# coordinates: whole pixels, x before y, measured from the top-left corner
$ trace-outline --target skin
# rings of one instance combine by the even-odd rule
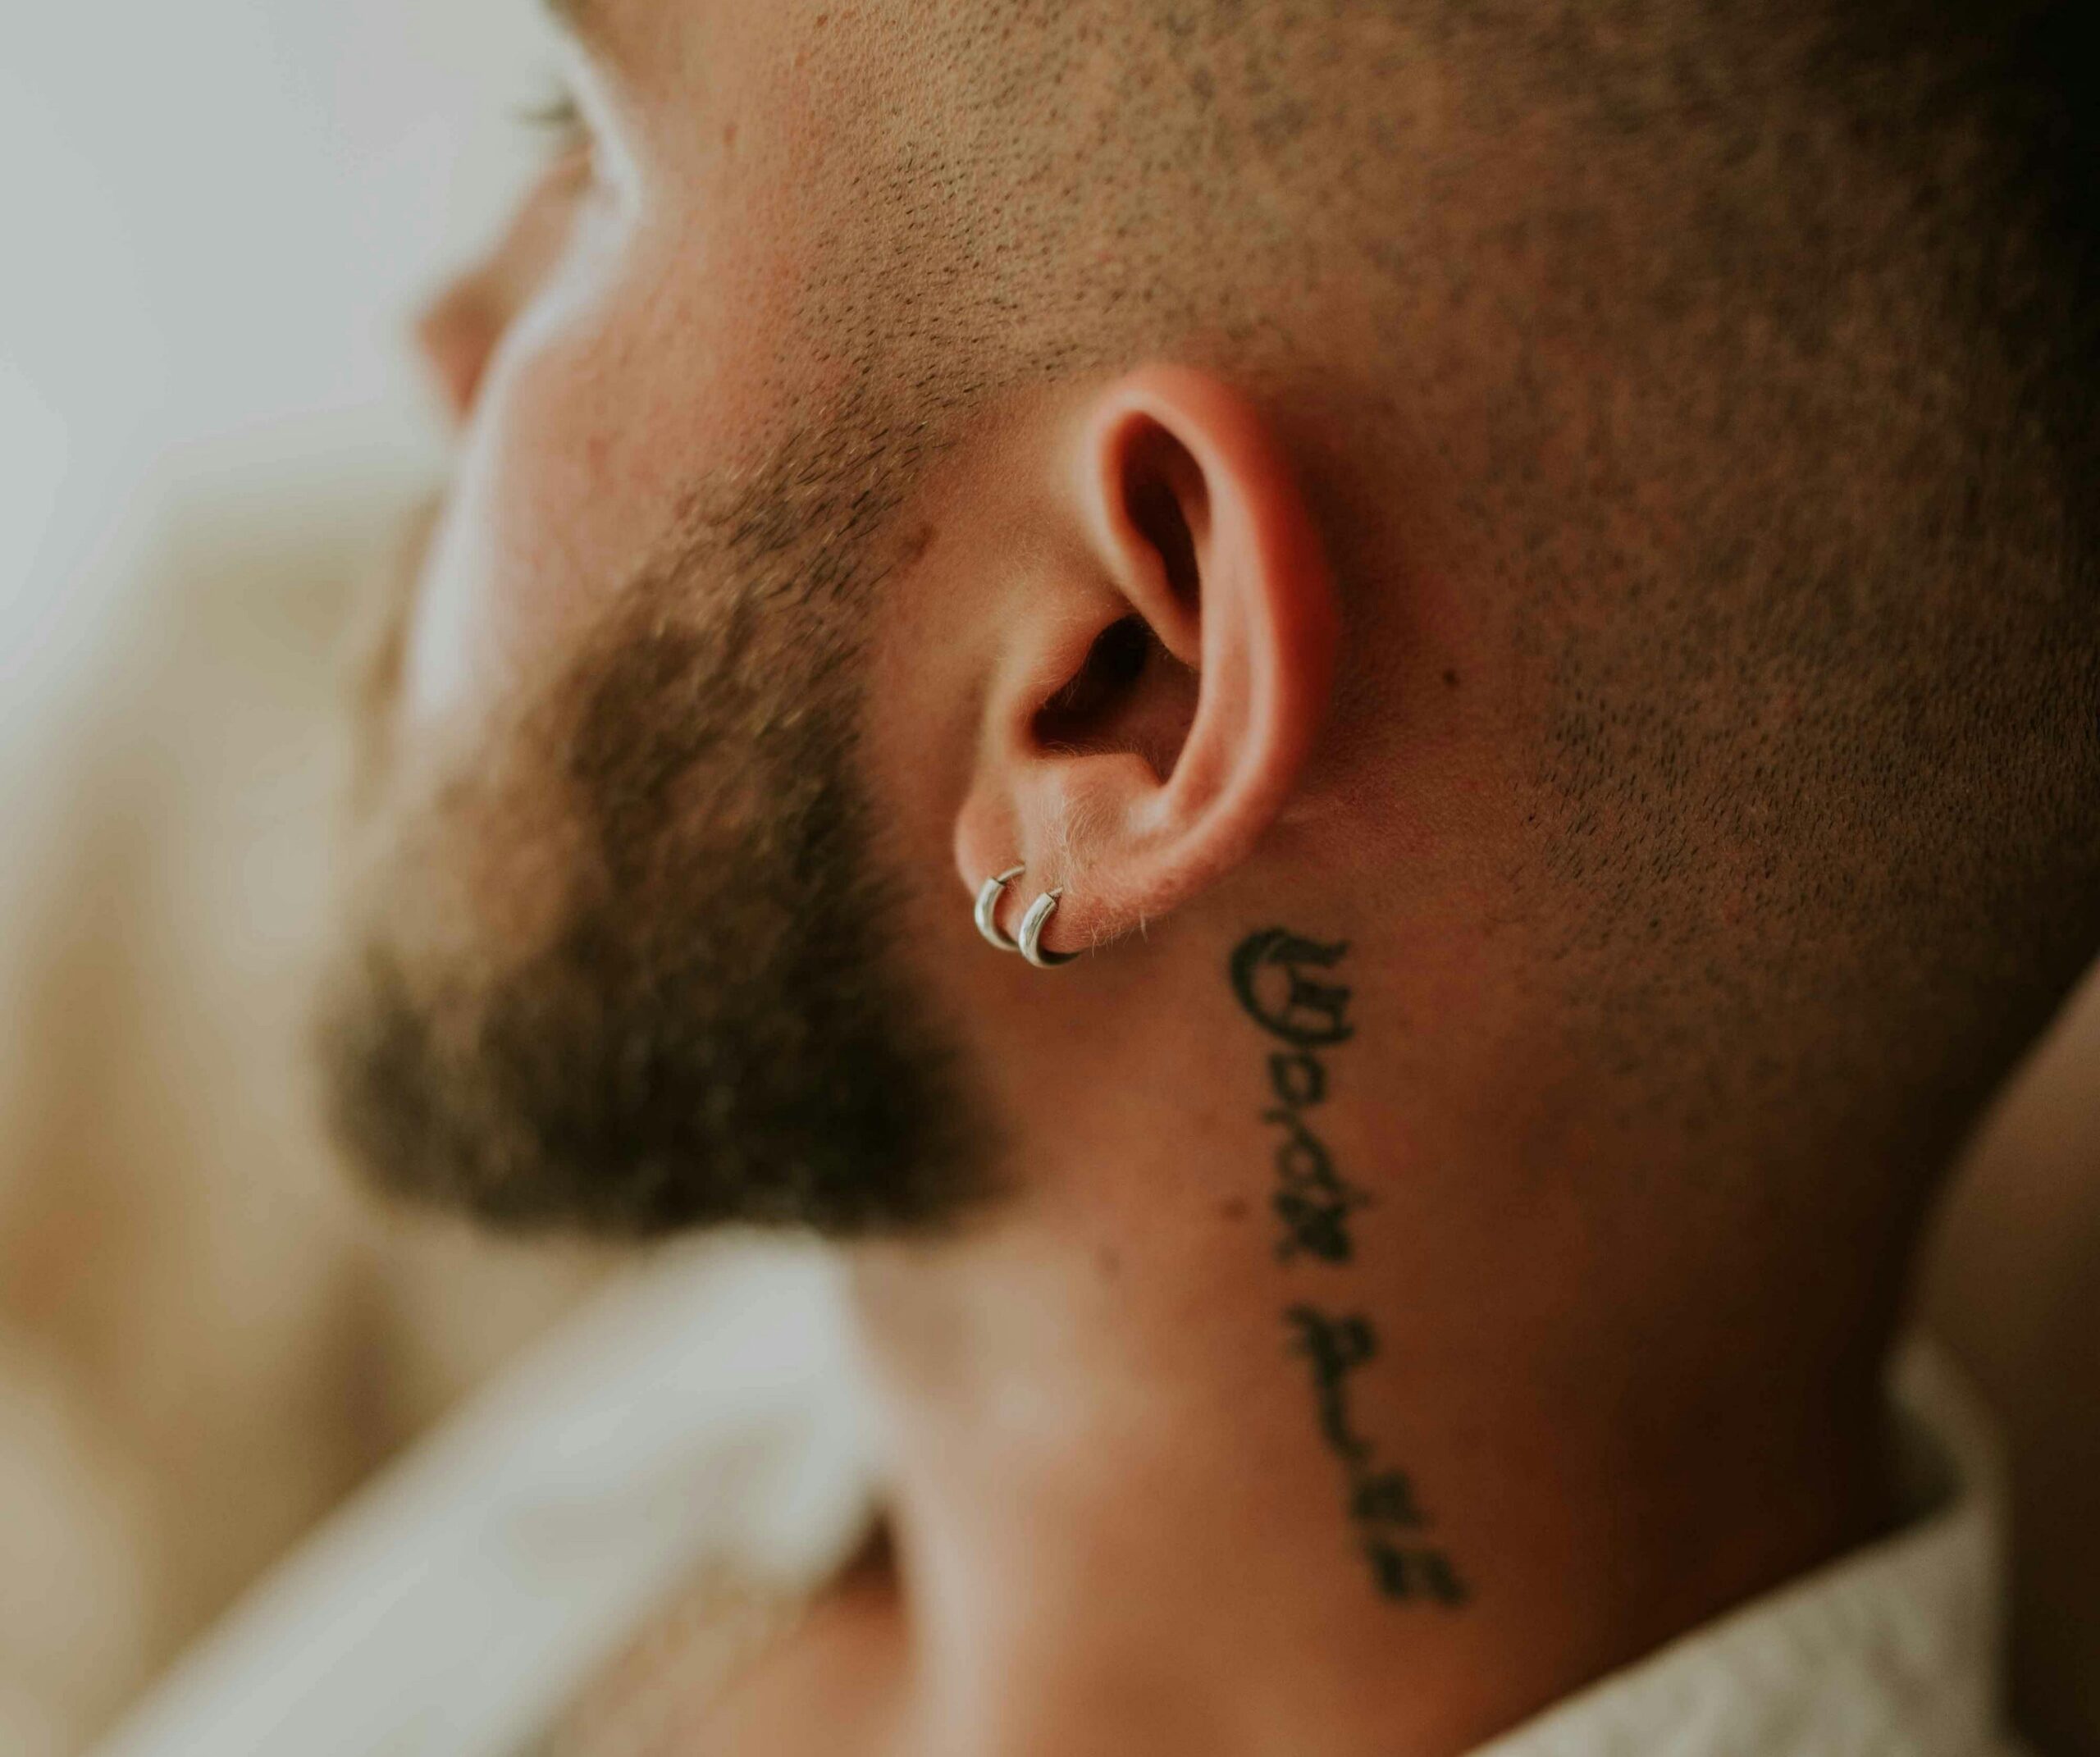
[[[875,855],[898,878],[892,951],[920,1005],[959,1046],[997,1137],[999,1200],[947,1236],[855,1243],[847,1253],[865,1358],[893,1440],[892,1551],[729,1697],[695,1708],[694,1748],[1017,1757],[1052,1753],[1460,1752],[1716,1613],[1885,1528],[1879,1381],[1920,1194],[1913,1186],[1796,1166],[1819,1204],[1815,1230],[1750,1225],[1726,1138],[1694,1151],[1665,1122],[1592,1106],[1562,1021],[1533,1005],[1538,947],[1509,878],[1527,848],[1510,732],[1536,710],[1519,649],[1473,583],[1481,560],[1441,509],[1463,499],[1467,437],[1458,424],[1372,454],[1313,397],[1281,402],[1188,361],[1159,358],[996,399],[912,487],[892,523],[900,554],[868,629],[858,773],[879,815]],[[737,480],[784,430],[851,389],[845,367],[783,318],[826,260],[825,190],[851,162],[860,41],[803,4],[705,7],[619,0],[582,25],[578,80],[598,138],[594,167],[558,166],[490,261],[441,298],[422,326],[431,367],[462,427],[460,471],[401,634],[387,738],[400,751],[470,751],[601,622],[667,538],[691,483]],[[1347,1261],[1279,1253],[1276,1055],[1291,1051],[1229,979],[1235,951],[1279,927],[1337,952],[1321,979],[1347,987],[1349,1037],[1316,1050],[1324,1095],[1300,1117],[1352,1192]],[[1405,1599],[1380,1591],[1349,1510],[1354,1445],[1411,1486],[1410,1552],[1442,1558]],[[969,917],[978,885],[1019,864],[1004,925],[1042,888],[1069,886],[1045,944],[1098,953],[1053,976],[987,948]],[[1324,1379],[1290,1312],[1360,1317],[1376,1352]],[[1098,687],[1089,655],[1134,615],[1151,641],[1138,675]],[[1337,583],[1368,549],[1404,555],[1384,594],[1351,599]],[[529,875],[501,903],[526,938],[541,918]],[[1342,291],[1322,314],[1345,351],[1362,316]]]

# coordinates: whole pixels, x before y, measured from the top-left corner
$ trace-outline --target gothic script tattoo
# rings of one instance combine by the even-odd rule
[[[1269,1055],[1268,1079],[1274,1103],[1262,1120],[1281,1130],[1274,1157],[1278,1183],[1271,1205],[1281,1228],[1276,1255],[1285,1264],[1304,1256],[1331,1266],[1350,1263],[1355,1249],[1349,1218],[1369,1199],[1344,1179],[1307,1116],[1327,1099],[1328,1070],[1317,1052],[1348,1043],[1355,1033],[1346,1015],[1352,991],[1333,979],[1349,947],[1312,941],[1279,928],[1251,934],[1234,952],[1230,968],[1235,995],[1249,1017],[1285,1047]],[[1466,1602],[1468,1590],[1446,1553],[1428,1540],[1431,1524],[1405,1472],[1379,1465],[1374,1446],[1352,1423],[1349,1393],[1350,1376],[1376,1358],[1380,1343],[1371,1320],[1358,1313],[1333,1314],[1311,1303],[1299,1303],[1285,1311],[1290,1350],[1309,1365],[1322,1438],[1347,1471],[1349,1513],[1377,1590],[1389,1600],[1454,1608]]]
[[[1282,1228],[1276,1253],[1285,1261],[1302,1253],[1331,1263],[1346,1263],[1354,1254],[1349,1216],[1367,1199],[1340,1175],[1325,1145],[1307,1120],[1307,1114],[1325,1102],[1327,1072],[1315,1051],[1348,1042],[1355,1034],[1345,1017],[1349,990],[1308,976],[1306,970],[1331,970],[1347,952],[1346,945],[1321,945],[1274,928],[1253,935],[1239,946],[1230,963],[1235,992],[1244,1010],[1286,1047],[1269,1056],[1269,1081],[1275,1103],[1262,1117],[1281,1131],[1274,1160],[1279,1181],[1270,1205]]]

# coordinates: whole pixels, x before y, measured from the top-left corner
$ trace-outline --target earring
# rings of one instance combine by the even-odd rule
[[[1040,944],[1042,933],[1057,908],[1063,892],[1061,888],[1043,894],[1029,909],[1020,926],[1018,948],[1029,964],[1039,969],[1051,969],[1075,961],[1080,954],[1052,952],[1044,950]]]
[[[997,950],[1017,953],[1022,947],[1000,929],[996,920],[997,909],[1008,883],[1025,873],[1025,867],[1018,865],[1004,873],[988,879],[978,892],[974,912],[975,924],[983,938]]]

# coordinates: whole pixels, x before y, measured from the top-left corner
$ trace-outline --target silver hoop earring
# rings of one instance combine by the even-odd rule
[[[1004,873],[988,879],[977,893],[974,914],[975,924],[982,937],[996,949],[1010,952],[1019,952],[1022,947],[1000,929],[996,920],[997,909],[1008,883],[1025,873],[1025,867],[1018,865]]]
[[[1018,949],[1029,964],[1039,969],[1050,969],[1074,961],[1080,954],[1050,952],[1043,948],[1040,942],[1043,932],[1056,911],[1063,892],[1061,888],[1043,894],[1028,910],[1020,925]]]

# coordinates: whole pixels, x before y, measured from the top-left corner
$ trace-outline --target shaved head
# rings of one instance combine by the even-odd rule
[[[1798,1154],[1805,1127],[1843,1134],[1863,1157],[1941,1154],[2100,938],[2100,567],[2090,513],[2096,457],[2093,149],[2068,8],[1628,0],[1449,6],[1385,0],[1013,0],[903,11],[908,124],[852,190],[874,198],[819,299],[885,369],[964,406],[1002,388],[1171,354],[1260,385],[1286,418],[1354,436],[1325,481],[1348,610],[1368,631],[1408,564],[1406,501],[1449,492],[1445,529],[1477,566],[1474,614],[1525,655],[1529,694],[1510,707],[1513,777],[1532,792],[1537,834],[1519,875],[1585,1079],[1605,1075],[1632,1107],[1771,1157]],[[1344,711],[1368,719],[1392,710],[1378,641],[1363,641],[1342,681]]]
[[[749,84],[771,124],[747,129],[642,6],[588,20],[559,9],[662,115],[651,148],[693,147],[733,185],[723,233],[784,238],[777,262],[662,227],[636,244],[634,331],[572,376],[585,388],[712,335],[718,317],[682,318],[682,282],[707,265],[735,340],[694,366],[705,395],[652,372],[634,399],[739,412],[683,478],[626,409],[596,419],[592,483],[619,464],[651,499],[628,520],[647,541],[566,596],[596,610],[540,669],[541,769],[568,761],[588,703],[602,762],[569,772],[568,814],[605,827],[562,943],[528,967],[449,979],[444,1030],[405,965],[377,952],[337,1038],[350,1131],[371,1155],[499,1213],[646,1228],[739,1214],[838,1228],[923,1222],[987,1182],[951,1070],[961,1052],[885,951],[887,910],[923,887],[874,843],[857,751],[871,633],[922,541],[906,515],[921,486],[1018,404],[1162,358],[1244,386],[1299,458],[1335,570],[1346,633],[1333,723],[1309,784],[1375,801],[1418,703],[1408,662],[1431,616],[1503,658],[1493,684],[1443,673],[1494,736],[1504,825],[1466,855],[1523,936],[1521,978],[1568,1092],[1760,1166],[1798,1162],[1810,1137],[1892,1169],[1935,1162],[2073,978],[2100,931],[2100,620],[2089,491],[2096,449],[2089,108],[2065,82],[2064,9],[1614,0],[1553,6],[1360,0],[908,0],[720,27],[775,34]],[[720,795],[752,839],[684,890],[661,882],[687,825],[609,806],[606,788],[682,751],[655,799]],[[695,695],[729,608],[699,606],[725,576],[762,595],[774,663]],[[801,767],[794,824],[747,812],[751,775]],[[768,923],[726,966],[689,956],[722,920]],[[637,696],[633,641],[695,668]],[[445,1120],[491,1044],[514,1064]],[[691,1189],[667,1166],[706,1161],[728,1170]],[[688,1088],[742,1095],[695,1109]]]
[[[2091,116],[2060,7],[1712,0],[605,0],[578,48],[575,93],[587,128],[455,310],[499,314],[454,359],[461,467],[372,701],[372,869],[331,1033],[342,1134],[390,1184],[509,1222],[644,1234],[741,1221],[834,1236],[900,1486],[879,1706],[826,1724],[952,1750],[1465,1750],[1755,1594],[1892,1530],[1879,1382],[1927,1196],[1971,1117],[2100,941],[2100,681]]]

